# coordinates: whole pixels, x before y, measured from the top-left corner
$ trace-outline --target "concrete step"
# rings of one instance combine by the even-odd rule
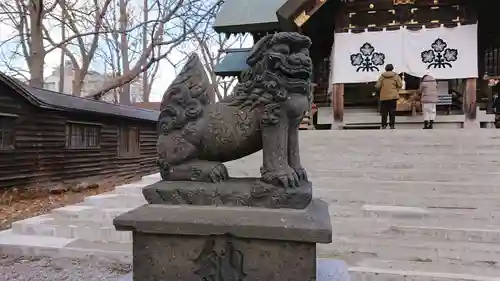
[[[142,189],[148,185],[132,183],[132,184],[117,186],[114,191],[110,192],[113,194],[127,194],[138,195],[142,195]]]
[[[500,245],[492,243],[484,243],[470,242],[466,243],[460,242],[432,241],[420,239],[416,241],[414,238],[404,239],[392,237],[365,237],[359,236],[355,237],[334,236],[332,244],[318,246],[318,255],[322,258],[330,258],[346,260],[362,260],[370,258],[376,258],[386,260],[417,261],[425,260],[430,262],[457,263],[469,264],[479,262],[497,262],[500,254]]]
[[[370,221],[381,221],[409,223],[423,225],[443,225],[462,226],[467,225],[468,227],[481,228],[485,228],[489,226],[500,228],[500,222],[498,219],[498,210],[494,211],[487,209],[435,209],[412,207],[381,205],[366,205],[360,206],[355,203],[350,205],[330,205],[329,209],[331,217],[338,219],[360,219]]]
[[[416,240],[421,239],[432,241],[475,242],[494,243],[500,243],[500,222],[496,221],[492,221],[493,224],[484,224],[484,222],[465,221],[455,220],[445,221],[437,219],[414,220],[408,219],[392,219],[350,218],[346,218],[330,217],[334,235],[350,237],[351,236],[388,237],[400,238],[404,239],[411,238]]]
[[[61,208],[55,209],[51,212],[50,216],[56,220],[86,221],[93,222],[106,222],[111,224],[113,219],[117,216],[128,211],[132,210],[134,208],[101,208],[93,206],[85,205],[71,205]]]
[[[379,158],[380,159],[371,159],[343,161],[324,161],[320,160],[319,163],[312,163],[307,168],[312,170],[321,169],[341,170],[356,169],[362,170],[367,169],[373,170],[400,171],[413,171],[417,172],[420,170],[437,170],[445,172],[455,172],[478,173],[499,173],[498,164],[488,162],[484,163],[478,162],[445,162],[441,161],[437,162],[424,161],[421,157],[419,160],[411,161],[402,161],[399,159],[393,159],[390,161],[385,161]]]
[[[349,270],[350,281],[499,281],[500,279],[496,277],[481,276],[466,274],[445,273],[421,271],[416,271],[394,270],[365,267],[351,267]]]
[[[375,152],[384,154],[385,153],[398,151],[410,154],[420,154],[424,153],[433,154],[467,155],[486,155],[491,154],[496,155],[500,155],[499,149],[500,145],[495,145],[487,146],[455,144],[443,145],[433,145],[428,143],[419,145],[410,145],[386,144],[388,145],[371,143],[372,144],[364,144],[350,143],[346,142],[337,144],[333,143],[332,147],[338,146],[339,147],[343,147],[342,153],[368,153]]]
[[[407,137],[412,138],[418,137],[419,138],[432,138],[439,139],[444,136],[448,138],[461,136],[459,139],[478,139],[482,140],[486,137],[495,137],[500,135],[500,132],[493,130],[455,130],[451,131],[431,130],[423,130],[419,131],[409,130],[380,130],[370,131],[362,130],[342,131],[332,130],[330,131],[311,131],[313,132],[306,131],[298,133],[302,139],[306,140],[315,139],[318,143],[317,137],[321,136],[325,138],[346,139],[358,139],[361,137],[365,137],[366,139],[393,138]]]
[[[482,224],[482,225],[495,223],[498,222],[498,217],[500,217],[500,210],[492,208],[484,208],[484,205],[480,208],[427,208],[386,205],[363,205],[361,208],[362,216],[354,203],[350,205],[344,205],[341,210],[339,205],[337,213],[346,217],[350,214],[353,216],[371,218],[393,218],[419,220],[427,221],[428,219],[446,221],[459,221],[462,223],[465,221],[469,221]],[[348,210],[350,207],[351,211]]]
[[[315,188],[313,192],[315,197],[321,198],[330,204],[352,204],[354,203],[362,205],[368,204],[377,205],[396,205],[410,207],[445,208],[466,208],[470,209],[483,208],[500,208],[500,196],[480,194],[476,195],[448,194],[417,194],[414,192],[396,192],[381,190],[383,191],[375,190],[362,192],[350,189],[333,189]]]
[[[476,276],[493,277],[500,277],[500,267],[498,264],[482,262],[478,262],[469,264],[433,262],[423,260],[421,261],[399,261],[391,260],[367,259],[349,265],[351,266],[369,268],[375,268],[389,270],[415,271],[419,272],[440,273],[446,273],[463,274]]]
[[[374,191],[385,191],[397,193],[403,192],[401,193],[411,192],[415,194],[451,194],[475,195],[482,194],[500,194],[500,185],[496,182],[483,182],[479,181],[475,182],[446,182],[424,181],[414,182],[416,181],[385,181],[383,180],[377,181],[355,178],[336,178],[334,182],[329,178],[325,176],[311,178],[313,185],[313,193],[317,188],[326,189],[344,189],[347,187],[354,192],[360,192],[364,193]]]
[[[378,151],[377,152],[375,147],[373,152],[344,152],[343,150],[331,151],[311,151],[308,149],[302,149],[303,153],[309,156],[301,157],[302,163],[305,167],[320,167],[333,162],[343,163],[347,163],[359,161],[371,161],[375,162],[383,160],[389,163],[395,162],[399,163],[402,162],[411,163],[421,161],[425,158],[425,161],[431,163],[458,163],[462,162],[469,163],[479,163],[483,165],[499,165],[499,155],[495,153],[482,154],[478,154],[474,152],[458,154],[442,153],[424,153],[412,153],[403,151],[399,152],[395,151],[382,153]],[[248,163],[257,163],[262,161],[261,157],[253,157],[244,160]]]
[[[328,169],[327,166],[322,169],[317,169],[309,170],[308,173],[312,182],[317,177],[326,178],[324,177],[329,177],[337,179],[354,179],[376,181],[402,181],[427,182],[431,181],[436,182],[450,182],[473,183],[483,183],[491,185],[496,182],[500,182],[500,173],[476,173],[456,172],[429,170],[412,170],[414,171],[400,170],[396,171],[392,170],[375,169],[351,170],[347,169],[343,170],[337,169]],[[338,188],[342,188],[342,186],[338,186]]]
[[[500,244],[500,226],[496,229],[472,228],[457,227],[453,228],[448,227],[426,226],[404,225],[392,225],[387,231],[381,232],[384,234],[389,236],[419,239],[433,239],[447,241],[477,242],[496,243]]]
[[[414,146],[439,147],[448,145],[461,146],[476,146],[482,148],[498,145],[500,142],[498,137],[500,133],[495,130],[477,131],[473,133],[462,131],[444,131],[440,130],[423,132],[407,131],[402,130],[398,132],[393,130],[383,131],[362,131],[350,130],[350,132],[328,132],[322,131],[299,133],[300,138],[312,143],[325,143],[320,140],[313,138],[318,137],[327,138],[329,143],[338,144],[350,141],[355,145],[363,145],[367,147],[374,147],[365,145],[370,144],[383,145],[391,147],[403,145]]]
[[[463,172],[469,174],[473,173],[486,174],[494,174],[499,172],[497,165],[490,163],[482,163],[474,162],[468,163],[460,162],[462,163],[452,162],[440,162],[418,161],[411,161],[413,162],[399,160],[381,161],[380,159],[370,160],[365,160],[363,161],[331,161],[327,163],[315,164],[308,166],[308,170],[355,170],[357,169],[362,170],[366,169],[375,171],[378,170],[393,171],[397,173],[400,171],[409,171],[414,172],[430,170],[445,172],[452,172],[459,173]]]
[[[139,194],[126,194],[108,193],[97,195],[86,197],[84,200],[83,205],[99,207],[104,208],[135,208],[143,205],[147,203],[143,196]]]
[[[114,225],[110,222],[92,222],[84,221],[62,220],[57,220],[46,216],[42,216],[14,222],[11,229],[13,234],[53,237],[81,239],[86,241],[95,242],[106,242],[129,243],[132,241],[132,232],[116,231]]]
[[[366,131],[374,134],[369,136],[365,135],[356,135],[357,131],[350,130],[353,134],[345,135],[334,133],[332,136],[330,132],[317,137],[323,138],[328,141],[328,144],[337,145],[345,145],[350,142],[355,147],[364,147],[366,150],[376,148],[384,149],[402,147],[408,147],[451,150],[456,149],[462,150],[474,147],[481,150],[487,150],[496,147],[500,144],[499,135],[494,129],[496,135],[484,136],[475,135],[477,137],[469,136],[465,136],[450,134],[450,131],[441,131],[427,135],[424,133],[413,132],[412,134],[403,136],[396,134],[392,131],[380,132],[372,130]],[[314,137],[310,135],[305,141],[312,144],[325,145],[325,141],[311,139]]]
[[[419,236],[444,240],[459,241],[498,242],[500,234],[500,222],[496,220],[465,220],[461,218],[449,219],[443,222],[442,218],[429,216],[424,218],[418,217],[409,221],[407,216],[381,218],[345,217],[336,217],[336,209],[331,209],[334,234],[341,235],[380,235],[409,238],[410,237],[419,238]],[[114,231],[112,220],[115,216],[128,210],[125,209],[102,209],[85,206],[59,208],[49,216],[29,219],[17,222],[13,224],[14,233],[23,234],[54,236],[85,239],[92,241],[105,241],[126,242],[131,240],[130,233]]]
[[[351,204],[330,204],[329,208],[330,216],[337,218],[401,218],[422,219],[435,216],[436,215],[426,208],[382,205],[361,205],[353,203]]]
[[[145,176],[142,177],[141,181],[153,182],[153,183],[161,180],[161,178],[160,173],[156,173],[152,174]]]
[[[457,151],[453,152],[437,149],[433,151],[426,150],[418,151],[407,150],[403,147],[394,147],[381,151],[377,145],[371,144],[366,144],[370,149],[365,148],[362,150],[356,148],[364,146],[362,145],[355,145],[348,142],[343,144],[319,145],[315,148],[311,143],[306,147],[301,147],[301,154],[308,155],[300,158],[302,161],[311,165],[322,163],[330,163],[336,161],[343,163],[348,163],[352,161],[369,161],[380,162],[382,159],[388,163],[395,162],[408,162],[406,161],[416,162],[424,160],[427,162],[438,162],[457,163],[461,162],[472,163],[496,163],[498,166],[500,151],[496,149],[489,149],[479,150],[473,147],[469,150]],[[244,158],[229,163],[255,162],[262,161],[261,151]],[[352,148],[349,150],[344,150],[348,146]]]
[[[114,262],[132,263],[132,243],[107,243],[93,242],[82,240],[57,237],[24,235],[15,234],[10,230],[0,232],[0,253],[7,254],[25,256],[43,256],[80,259],[91,257],[97,257]]]

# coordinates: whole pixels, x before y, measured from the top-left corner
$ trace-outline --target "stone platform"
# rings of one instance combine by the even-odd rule
[[[319,258],[345,260],[349,266],[350,281],[466,281],[499,281],[500,267],[500,130],[436,130],[352,131],[301,131],[301,157],[313,184],[313,195],[329,203],[333,235],[333,243],[318,246]],[[118,187],[115,191],[106,194],[88,197],[83,203],[58,209],[46,215],[14,223],[13,228],[0,234],[0,250],[6,252],[81,257],[96,255],[131,263],[131,234],[115,231],[111,220],[116,216],[146,203],[140,188],[159,180],[159,175],[151,175],[136,183]],[[227,164],[231,176],[249,177],[258,176],[261,154],[257,154]]]
[[[148,204],[116,217],[113,222],[117,230],[133,232],[133,261],[134,279],[145,281],[170,280],[209,280],[213,278],[223,280],[276,280],[299,281],[314,280],[316,276],[316,254],[317,243],[331,243],[332,232],[327,203],[319,199],[314,199],[305,209],[291,209],[287,208],[271,209],[265,207],[194,205],[172,205]]]

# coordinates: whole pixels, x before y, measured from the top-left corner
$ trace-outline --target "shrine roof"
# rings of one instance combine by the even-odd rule
[[[262,31],[275,30],[279,28],[278,19],[276,13],[281,6],[287,2],[287,0],[225,0],[217,16],[213,27],[216,32],[232,33],[249,32],[257,32]]]
[[[122,117],[146,121],[157,122],[160,112],[155,110],[148,110],[129,106],[113,104],[86,98],[74,96],[29,86],[1,72],[0,73],[0,85],[4,84],[34,105],[40,108],[70,112],[83,112],[95,114]]]
[[[226,54],[220,63],[216,65],[214,71],[216,75],[224,77],[231,76],[238,76],[241,72],[249,67],[246,62],[246,61],[251,50],[250,48],[244,48],[240,49],[226,49]]]

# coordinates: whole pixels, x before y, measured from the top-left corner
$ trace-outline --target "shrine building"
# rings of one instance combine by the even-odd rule
[[[254,43],[267,34],[283,31],[297,31],[310,37],[313,43],[310,51],[314,66],[314,104],[318,111],[314,117],[315,125],[332,124],[341,127],[369,127],[378,126],[378,99],[373,85],[383,71],[386,64],[392,64],[405,82],[398,101],[398,122],[419,123],[421,106],[415,94],[421,77],[428,73],[438,80],[439,97],[437,122],[448,123],[461,128],[466,122],[486,125],[494,119],[491,109],[493,102],[493,93],[497,91],[496,81],[500,74],[500,37],[494,24],[499,1],[428,0],[225,0],[214,24],[215,32],[227,34],[251,33]],[[250,49],[228,49],[222,62],[216,66],[216,74],[220,76],[237,76],[247,67],[246,58]]]

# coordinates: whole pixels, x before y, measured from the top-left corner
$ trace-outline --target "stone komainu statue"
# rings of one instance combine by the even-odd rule
[[[306,172],[300,163],[298,129],[304,113],[309,109],[311,101],[311,90],[312,62],[309,55],[310,39],[297,33],[278,33],[265,36],[253,48],[246,62],[251,67],[243,72],[237,85],[231,96],[215,104],[209,104],[210,87],[204,69],[196,55],[192,55],[189,61],[164,94],[161,106],[161,114],[159,120],[159,136],[157,145],[158,161],[163,180],[177,181],[177,180],[209,182],[217,182],[229,178],[227,168],[221,163],[238,159],[263,149],[263,164],[261,168],[262,181],[287,187],[295,187],[308,180]]]

